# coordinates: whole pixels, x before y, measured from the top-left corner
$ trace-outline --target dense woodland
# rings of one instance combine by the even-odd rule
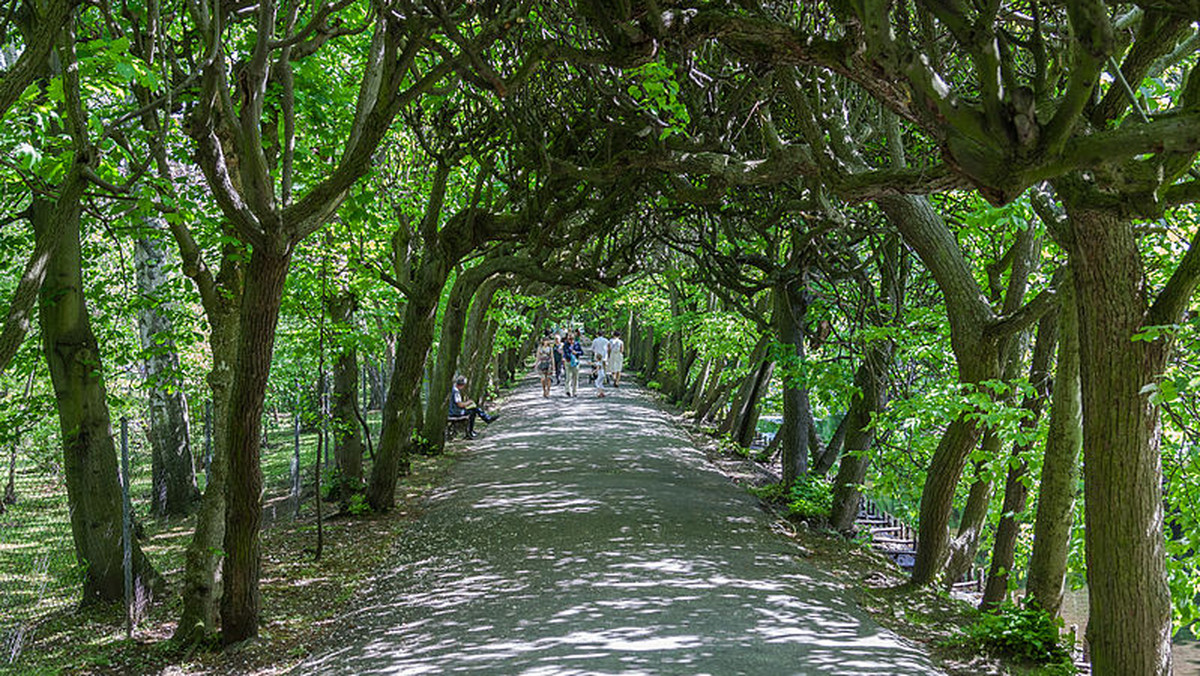
[[[442,448],[451,378],[462,372],[480,399],[521,373],[542,329],[571,322],[624,331],[633,368],[709,431],[747,448],[768,417],[782,421],[763,458],[777,462],[785,489],[821,484],[831,495],[828,525],[849,534],[863,493],[893,505],[920,528],[912,585],[948,587],[976,564],[988,568],[983,607],[996,610],[1016,588],[1054,615],[1066,588],[1086,586],[1091,610],[1086,634],[1096,674],[1169,675],[1172,636],[1200,618],[1200,426],[1196,288],[1200,280],[1200,58],[1200,4],[1193,0],[833,0],[818,2],[439,0],[189,0],[4,0],[0,5],[0,311],[0,442],[7,456],[7,510],[20,509],[15,471],[50,477],[66,496],[83,604],[120,601],[123,585],[117,418],[142,420],[154,481],[135,506],[150,519],[194,518],[182,586],[163,585],[154,559],[133,545],[133,580],[141,598],[182,598],[175,641],[239,643],[259,633],[264,415],[301,410],[333,431],[328,466],[304,467],[333,510],[388,511],[414,454]],[[211,450],[196,447],[201,421],[211,425]],[[375,435],[363,409],[380,411]]]

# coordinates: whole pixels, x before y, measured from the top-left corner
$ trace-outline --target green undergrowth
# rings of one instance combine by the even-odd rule
[[[284,490],[290,483],[288,468],[279,476],[277,468],[291,464],[263,461],[268,496],[264,501],[263,564],[261,589],[263,613],[259,639],[233,652],[219,651],[214,643],[184,649],[170,641],[179,612],[184,550],[191,537],[194,518],[163,522],[147,521],[142,547],[168,583],[167,591],[137,624],[132,639],[127,639],[120,607],[76,608],[77,586],[63,588],[58,606],[35,618],[17,663],[0,662],[0,674],[173,674],[279,673],[301,661],[358,591],[366,587],[389,559],[391,547],[418,512],[422,497],[440,483],[456,457],[450,452],[439,456],[413,456],[411,475],[401,478],[394,511],[373,515],[360,496],[350,498],[348,514],[337,514],[337,505],[326,502],[323,558],[314,561],[316,538],[315,506],[309,497],[297,518]],[[315,434],[301,437],[301,455],[310,458],[315,451]],[[264,453],[280,454],[280,443]]]
[[[832,505],[832,487],[828,482],[820,478],[807,477],[795,483],[788,489],[781,483],[749,488],[750,492],[765,502],[785,507],[785,511],[788,516],[806,520],[817,520],[822,521],[828,518]]]
[[[1069,650],[1062,636],[1063,622],[1061,618],[1052,617],[1034,604],[1019,605],[1006,603],[993,613],[981,613],[977,621],[965,628],[963,634],[950,640],[951,644],[957,643],[996,653],[1030,665],[1046,676],[1064,676],[1076,673]]]

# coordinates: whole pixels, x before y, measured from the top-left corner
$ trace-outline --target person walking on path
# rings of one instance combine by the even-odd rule
[[[495,415],[490,415],[473,401],[467,398],[466,391],[467,380],[465,376],[456,376],[449,409],[450,417],[456,417],[464,415],[469,416],[467,426],[466,439],[475,439],[474,425],[477,417],[483,419],[485,424],[489,424],[499,417]]]
[[[595,385],[598,399],[606,396],[605,389],[605,380],[606,376],[605,371],[604,360],[597,358],[594,362]]]
[[[577,396],[579,369],[583,353],[582,348],[569,332],[565,337],[563,347],[565,366],[564,388],[566,396]]]
[[[607,362],[608,357],[609,341],[604,336],[603,332],[599,332],[594,339],[591,345],[593,362]],[[597,377],[602,377],[601,374],[604,369],[596,373]]]
[[[550,396],[552,364],[553,359],[552,355],[551,338],[548,336],[544,336],[537,351],[535,367],[540,379],[543,390],[543,397],[547,398]]]
[[[608,343],[608,352],[607,369],[613,378],[613,386],[618,389],[623,370],[624,348],[624,344],[620,337],[620,332],[614,331],[611,338]]]
[[[561,384],[564,370],[564,365],[563,340],[561,335],[557,333],[554,336],[554,342],[552,346],[552,351],[554,366],[554,384]]]

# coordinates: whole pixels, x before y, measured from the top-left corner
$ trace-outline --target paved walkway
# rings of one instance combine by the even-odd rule
[[[352,628],[339,634],[340,648],[317,656],[298,668],[298,674],[521,674],[525,675],[640,674],[795,674],[882,675],[938,673],[920,651],[866,618],[828,576],[799,559],[791,542],[771,530],[771,521],[751,496],[716,472],[644,391],[630,384],[597,400],[591,387],[572,400],[557,386],[551,399],[543,399],[536,381],[529,379],[504,402],[501,420],[468,445],[448,484],[433,495],[427,512],[409,532],[392,574],[381,581],[369,601],[347,618]]]

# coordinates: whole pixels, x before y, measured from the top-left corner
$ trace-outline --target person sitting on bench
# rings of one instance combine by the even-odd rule
[[[466,392],[467,380],[465,376],[460,375],[455,378],[455,383],[450,404],[449,414],[451,417],[468,416],[466,439],[475,439],[474,427],[476,416],[482,419],[489,424],[499,416],[491,416],[474,402],[467,397]]]

